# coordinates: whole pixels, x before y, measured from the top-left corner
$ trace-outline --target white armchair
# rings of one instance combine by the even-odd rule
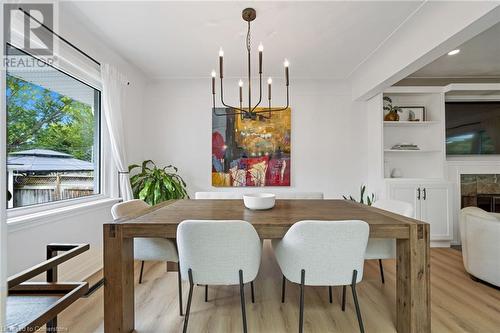
[[[460,215],[459,223],[462,246],[462,253],[465,270],[474,278],[487,282],[500,288],[500,214],[489,213],[477,207],[468,207],[461,210]]]

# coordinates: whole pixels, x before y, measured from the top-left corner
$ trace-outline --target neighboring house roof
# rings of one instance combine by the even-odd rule
[[[77,159],[68,154],[50,150],[40,149],[33,149],[31,150],[20,151],[9,154],[7,162],[8,169],[19,171],[42,171],[46,172],[53,171],[91,171],[95,169],[93,163]]]

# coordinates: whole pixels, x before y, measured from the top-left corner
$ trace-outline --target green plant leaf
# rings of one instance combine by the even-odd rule
[[[152,180],[148,179],[145,183],[143,187],[139,192],[139,197],[141,200],[145,200],[147,202],[148,193],[150,189],[152,182]]]
[[[142,162],[142,172],[144,172],[148,170],[149,170],[151,169],[147,167],[147,164],[152,163],[154,166],[154,162],[151,160],[146,160]]]
[[[141,167],[137,164],[131,164],[133,165],[129,165],[128,168],[129,174],[133,169]]]

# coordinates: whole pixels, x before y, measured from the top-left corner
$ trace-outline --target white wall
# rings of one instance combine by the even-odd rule
[[[364,103],[352,103],[350,87],[346,82],[319,80],[292,80],[291,85],[292,133],[292,151],[291,176],[292,186],[288,188],[275,188],[271,190],[323,191],[326,197],[339,197],[343,194],[357,194],[362,180],[362,171],[364,167]],[[149,83],[146,89],[144,115],[145,157],[152,159],[161,164],[175,164],[187,183],[190,195],[197,191],[222,190],[211,186],[211,101],[210,78],[194,79],[162,80]],[[230,103],[235,102],[237,84],[235,80],[227,80],[225,96]],[[282,83],[273,80],[273,99],[277,105],[284,101]],[[248,192],[256,190],[244,188],[238,191]]]
[[[111,221],[110,209],[113,202],[108,201],[97,206],[78,209],[70,214],[66,213],[55,214],[48,219],[38,219],[35,226],[17,226],[9,225],[7,230],[8,274],[11,275],[21,270],[29,267],[45,259],[45,245],[52,242],[62,242],[91,243],[91,251],[82,256],[72,260],[61,268],[61,278],[80,279],[85,277],[99,269],[102,261],[102,224]],[[102,63],[110,63],[117,67],[130,81],[125,98],[123,114],[128,151],[131,160],[138,160],[142,159],[141,141],[143,96],[146,79],[142,73],[111,49],[98,35],[94,34],[83,28],[88,23],[83,23],[61,3],[59,10],[60,17],[59,30],[61,35]],[[115,168],[110,166],[108,174],[103,175],[111,180],[110,185],[112,187],[117,176]],[[105,159],[108,165],[113,164],[107,151]]]

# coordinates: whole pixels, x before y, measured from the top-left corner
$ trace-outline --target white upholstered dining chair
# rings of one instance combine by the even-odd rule
[[[195,195],[195,199],[235,199],[235,200],[239,199],[243,199],[243,193],[231,192],[224,192],[220,191],[218,192],[196,192]]]
[[[284,303],[286,279],[294,283],[300,283],[299,332],[303,332],[304,304],[304,289],[305,285],[314,286],[343,286],[342,310],[345,311],[346,284],[351,286],[360,331],[365,332],[356,291],[356,284],[362,281],[364,258],[369,232],[369,226],[365,221],[354,221],[301,221],[293,224],[282,239],[272,241],[276,259],[283,274],[282,301]]]
[[[366,250],[365,259],[378,259],[382,283],[385,283],[382,259],[391,259],[396,258],[396,239],[390,239],[370,238]],[[377,201],[371,206],[377,208],[408,217],[413,217],[413,206],[409,203],[401,201],[382,199]]]
[[[142,280],[145,261],[154,261],[175,262],[179,264],[179,260],[176,245],[172,240],[163,238],[134,238],[134,259],[141,261],[139,284],[142,283]],[[112,215],[115,220],[128,216],[150,207],[144,200],[135,199],[128,201],[114,204],[111,210]],[[179,303],[179,312],[181,316],[183,315],[182,294],[182,286],[180,272],[179,270],[178,275]]]
[[[276,192],[276,199],[294,200],[321,200],[325,197],[324,196],[322,192],[295,192],[291,191],[293,192]]]
[[[189,291],[186,312],[184,320],[183,333],[187,330],[193,291],[196,284],[207,285],[239,285],[243,326],[243,331],[247,332],[244,290],[244,284],[250,282],[251,288],[252,304],[254,300],[254,293],[253,282],[257,275],[261,259],[261,245],[259,237],[253,226],[248,222],[236,220],[187,220],[180,223],[177,229],[177,239],[180,261],[180,269],[182,278],[189,281]]]
[[[195,192],[195,199],[243,199],[244,193],[232,192],[218,192]],[[322,199],[324,198],[323,192],[276,192],[276,199]]]
[[[214,200],[243,200],[244,193],[240,192],[228,191],[214,191],[210,192],[195,192],[195,199],[205,200],[209,199]],[[323,199],[323,192],[277,192],[276,195],[276,199]],[[205,285],[205,302],[208,302],[208,285]],[[261,243],[262,245],[264,240],[262,240]]]

